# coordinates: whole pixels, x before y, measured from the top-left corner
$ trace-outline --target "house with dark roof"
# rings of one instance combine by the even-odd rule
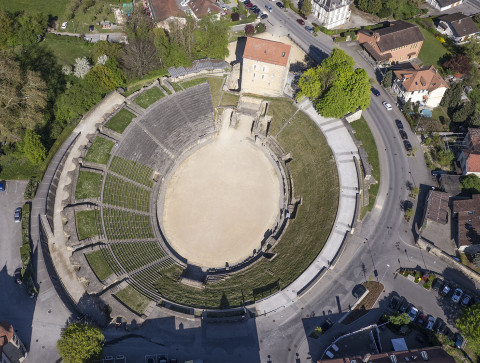
[[[286,82],[290,63],[289,58],[291,46],[283,43],[248,36],[243,55],[243,59],[241,81],[241,92],[270,96],[278,96],[282,95]]]
[[[464,0],[427,0],[427,3],[433,7],[442,11],[449,9],[462,4]]]
[[[426,106],[434,108],[439,105],[446,91],[449,87],[445,80],[443,78],[433,66],[423,67],[421,68],[416,64],[406,69],[394,70],[395,77],[392,88],[399,98],[402,103],[409,101],[413,103],[418,102],[423,102]]]
[[[0,322],[0,362],[11,363],[19,363],[24,361],[27,355],[27,351],[24,345],[19,338],[15,333],[13,327],[10,323],[6,322]]]
[[[349,21],[351,13],[350,7],[351,1],[349,0],[313,0],[312,5],[312,14],[318,18],[321,25],[328,29],[331,29],[346,23]]]
[[[471,199],[459,200],[453,200],[453,210],[457,223],[457,242],[459,250],[463,251],[472,252],[480,249],[480,194],[474,194]]]
[[[404,62],[412,59],[417,58],[422,46],[424,39],[423,35],[418,26],[401,20],[390,22],[388,26],[373,30],[363,29],[358,31],[357,35],[357,39],[363,48],[373,60],[376,64],[381,65]]]
[[[432,190],[430,190],[426,200],[427,206],[425,212],[425,217],[424,221],[430,221],[441,224],[445,225],[448,223],[449,209],[449,195],[448,193]]]
[[[466,42],[471,38],[477,36],[480,31],[474,22],[472,18],[461,13],[455,13],[441,16],[438,20],[437,30],[441,33],[447,35],[451,39],[457,44],[462,44]]]
[[[459,155],[458,160],[462,170],[462,175],[475,174],[480,177],[480,129],[476,128],[468,128],[468,131],[462,143],[462,150]]]

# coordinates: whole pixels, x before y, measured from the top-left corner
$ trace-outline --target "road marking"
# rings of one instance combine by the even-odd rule
[[[382,210],[382,206],[380,204],[376,204],[375,207],[377,209]]]

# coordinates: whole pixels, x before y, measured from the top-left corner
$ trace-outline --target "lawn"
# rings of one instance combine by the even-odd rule
[[[362,145],[368,155],[368,160],[372,167],[372,175],[378,183],[370,185],[369,194],[369,202],[368,206],[363,206],[361,213],[361,219],[369,211],[373,209],[378,191],[380,183],[380,168],[378,152],[376,144],[373,136],[367,123],[362,116],[360,119],[351,123],[352,128],[355,130],[355,136],[358,140],[362,142]]]
[[[297,110],[293,103],[290,99],[282,98],[277,99],[270,99],[269,107],[267,113],[268,115],[272,116],[272,121],[270,125],[269,131],[269,135],[273,136],[275,137],[280,131],[283,126],[293,115]]]
[[[96,31],[101,32],[107,32],[116,31],[121,32],[123,28],[102,29],[102,25],[97,25],[97,22],[104,21],[116,22],[115,15],[111,10],[112,6],[119,8],[122,4],[113,4],[113,1],[101,0],[91,1],[92,6],[88,7],[84,6],[90,2],[84,1],[77,1],[75,2],[81,4],[74,13],[74,17],[73,20],[68,21],[67,28],[63,31],[59,26],[58,31],[73,32],[80,34],[86,34],[88,37],[89,30],[89,26],[93,25]],[[60,15],[58,21],[59,24],[67,20],[67,11]],[[73,3],[76,0],[72,0]]]
[[[239,99],[239,95],[228,93],[224,93],[221,100],[220,105],[221,106],[237,106]]]
[[[302,196],[303,202],[298,211],[295,219],[289,221],[289,225],[282,238],[273,251],[279,255],[271,261],[263,259],[250,267],[237,273],[229,279],[210,285],[206,285],[205,289],[200,290],[178,283],[182,270],[178,265],[162,271],[162,275],[156,284],[159,293],[168,299],[183,304],[193,306],[206,306],[211,308],[240,306],[245,302],[258,300],[284,288],[296,279],[312,262],[324,246],[333,226],[338,205],[339,190],[337,169],[332,153],[321,131],[305,114],[299,112],[281,132],[277,138],[285,151],[292,152],[295,157],[289,165],[292,174],[296,197]],[[276,106],[292,104],[289,100],[280,99],[271,102]],[[281,118],[272,120],[273,129],[280,130]]]
[[[165,95],[158,87],[154,87],[144,92],[134,99],[134,102],[141,107],[145,109],[147,108],[158,100],[164,97]]]
[[[0,179],[5,180],[19,180],[28,179],[32,176],[37,176],[40,171],[40,166],[33,165],[22,153],[18,152],[5,155],[0,153]]]
[[[64,36],[47,33],[44,40],[41,43],[42,46],[52,51],[58,59],[59,64],[64,65],[74,65],[76,58],[87,57],[91,56],[92,45],[89,43],[78,37]]]
[[[45,14],[59,17],[64,14],[69,0],[43,0],[39,1],[23,0],[2,0],[1,4],[1,8],[5,10],[14,11],[22,11],[26,10],[32,12],[41,12]]]
[[[107,122],[105,126],[110,129],[121,134],[136,116],[132,113],[126,109],[122,109],[113,117]]]
[[[75,199],[79,199],[96,198],[100,195],[101,183],[102,183],[103,175],[99,173],[91,172],[83,170],[80,170],[79,175],[77,181],[75,192]]]
[[[85,255],[86,258],[90,266],[98,278],[101,282],[114,273],[114,272],[110,267],[105,258],[101,250],[97,250],[99,251],[92,252]]]
[[[87,210],[85,211],[80,211],[76,213],[76,221],[78,237],[79,240],[82,240],[93,237],[98,235],[97,225],[97,221],[98,215],[96,210]]]
[[[423,28],[419,23],[419,27],[425,39],[419,54],[420,59],[425,66],[434,65],[438,69],[442,68],[439,61],[448,51],[438,39],[431,33],[427,30]]]
[[[209,83],[212,102],[214,108],[219,105],[224,77],[200,77],[202,78],[197,78],[186,81],[179,83],[181,87],[185,89],[207,82]]]
[[[445,108],[441,106],[439,106],[434,109],[433,108],[432,117],[433,118],[439,121],[443,124],[447,124],[450,123],[450,119],[447,113]]]
[[[115,144],[114,142],[103,137],[97,136],[92,144],[88,150],[85,157],[85,161],[95,163],[102,164],[106,165],[110,158],[110,152]]]
[[[183,89],[179,84],[174,82],[170,82],[171,85],[175,92],[179,92],[183,90]]]
[[[131,286],[127,286],[127,287],[123,289],[116,294],[114,296],[118,299],[131,310],[137,314],[142,315],[147,307],[151,300],[150,300],[138,292]]]

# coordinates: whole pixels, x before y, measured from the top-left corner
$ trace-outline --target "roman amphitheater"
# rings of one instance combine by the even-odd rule
[[[50,250],[59,275],[76,281],[84,289],[80,293],[98,297],[111,306],[121,306],[145,318],[157,307],[190,313],[199,308],[213,309],[243,306],[264,298],[286,287],[306,269],[320,252],[334,224],[339,195],[335,160],[321,132],[315,124],[288,99],[265,99],[229,94],[231,105],[221,105],[227,91],[223,89],[225,79],[221,76],[204,78],[197,82],[172,84],[162,79],[126,98],[117,93],[109,96],[116,101],[112,112],[100,118],[82,141],[76,140],[62,162],[68,176],[64,184],[59,183],[49,192],[46,219],[57,242]],[[56,188],[64,190],[63,198],[55,198]],[[59,228],[63,231],[64,242],[58,242]],[[142,102],[150,95],[156,95],[150,103]]]

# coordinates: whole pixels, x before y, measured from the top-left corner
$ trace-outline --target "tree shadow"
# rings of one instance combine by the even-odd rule
[[[422,225],[423,221],[424,214],[426,206],[426,202],[428,195],[429,191],[432,190],[432,186],[427,185],[423,184],[419,184],[419,193],[417,201],[417,205],[413,219],[412,228],[412,233],[415,240],[419,237],[418,231]]]

